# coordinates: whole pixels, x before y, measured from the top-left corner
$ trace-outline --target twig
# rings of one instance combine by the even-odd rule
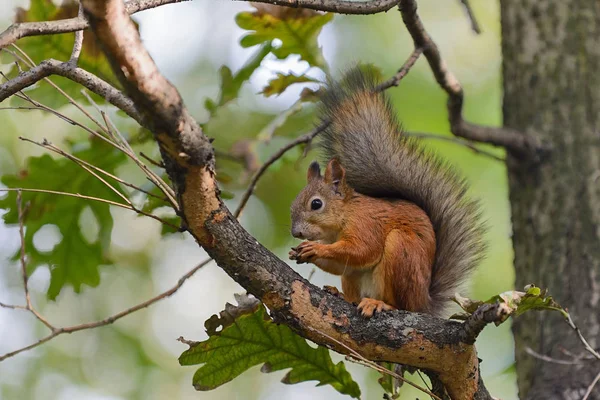
[[[400,82],[408,73],[423,52],[423,49],[420,47],[416,47],[413,51],[409,57],[398,71],[393,77],[386,81],[380,84],[376,89],[378,91],[383,91],[389,88],[394,86],[398,86]]]
[[[587,389],[587,390],[582,399],[583,400],[587,400],[595,386],[600,379],[600,372],[599,372],[594,379]]]
[[[496,155],[488,151],[478,148],[475,144],[468,140],[463,139],[458,137],[448,137],[435,134],[428,133],[414,132],[405,132],[405,136],[410,136],[418,138],[431,139],[450,142],[458,145],[466,147],[474,152],[474,153],[491,158],[497,161],[504,163],[506,162],[505,158]]]
[[[149,162],[155,166],[160,168],[164,168],[165,167],[162,163],[155,160],[146,155],[145,153],[141,152],[140,151],[140,156],[145,159]]]
[[[34,144],[35,144],[41,147],[49,149],[55,152],[72,161],[102,182],[106,186],[118,196],[126,202],[129,206],[133,207],[132,202],[126,196],[100,176],[95,172],[94,172],[92,168],[96,169],[101,170],[100,168],[94,166],[90,168],[87,164],[82,160],[63,151],[45,140],[41,143],[24,137],[19,137],[20,140]]]
[[[477,34],[481,34],[481,30],[477,20],[471,7],[469,0],[460,0],[465,10],[470,21],[472,30]]]
[[[19,305],[12,305],[0,302],[0,307],[10,309],[28,310],[27,309],[27,307]]]
[[[22,188],[0,188],[0,192],[16,191],[27,192],[32,192],[53,194],[79,198],[88,200],[101,202],[116,206],[122,208],[131,210],[131,207],[128,205],[105,199],[84,195],[77,193],[72,193],[60,191],[48,190],[44,189]]]
[[[83,44],[84,34],[84,30],[79,30],[75,32],[75,36],[74,43],[71,56],[69,62],[70,64],[77,65],[79,57],[81,53]],[[77,18],[86,20],[83,11],[83,7],[81,3],[79,5]]]
[[[347,350],[354,359],[347,356],[346,359],[350,361],[355,362],[373,369],[379,372],[390,376],[410,385],[437,400],[442,400],[442,399],[430,391],[408,380],[402,376],[369,360],[342,342],[319,330],[308,326],[309,330],[321,335],[343,347]]]
[[[517,131],[507,128],[489,127],[473,124],[464,120],[462,116],[462,109],[464,97],[464,93],[459,81],[449,69],[443,59],[437,46],[425,29],[421,20],[417,13],[417,5],[415,0],[401,0],[399,6],[403,21],[414,42],[415,48],[421,48],[439,85],[448,93],[448,110],[451,132],[455,135],[472,141],[481,142],[503,147],[517,154],[525,154],[530,155],[535,154],[543,150],[539,143],[534,138]]]
[[[120,319],[126,316],[149,306],[165,298],[169,297],[179,290],[184,283],[200,269],[213,260],[209,258],[197,265],[179,279],[175,286],[168,290],[146,301],[99,321],[51,330],[53,332],[32,344],[27,346],[0,356],[0,362],[6,359],[14,356],[18,354],[36,347],[62,334],[68,333],[68,334],[83,330],[92,329],[111,324]]]
[[[587,341],[584,337],[580,330],[574,323],[569,313],[564,313],[566,314],[565,319],[567,323],[577,334],[580,340],[584,345],[587,351],[591,353],[596,359],[600,360],[600,355]]]
[[[80,126],[91,134],[105,141],[123,152],[135,162],[138,166],[167,197],[169,203],[177,212],[179,208],[173,190],[156,174],[147,167],[135,154],[125,139],[121,136],[120,132],[116,130],[120,137],[122,145],[117,144],[110,139],[112,135],[109,127],[105,127],[89,114],[84,108],[47,78],[45,74],[49,71],[73,80],[81,84],[90,90],[100,95],[113,104],[141,123],[141,118],[132,102],[123,94],[105,82],[91,74],[79,68],[75,68],[68,63],[61,63],[55,60],[45,60],[39,66],[31,68],[28,73],[37,69],[34,75],[36,80],[45,79],[91,120],[97,124],[109,137],[106,137],[66,117],[54,110],[35,101],[23,94],[32,104],[62,117],[72,124]],[[0,102],[4,95],[9,96],[34,83],[29,76],[20,76],[7,82],[0,86]],[[15,46],[27,60],[22,59],[24,63],[34,64],[32,60],[19,47]],[[126,104],[119,105],[110,100],[121,102],[130,103],[130,107]],[[72,71],[77,71],[76,76],[71,76]],[[123,109],[120,105],[125,105],[129,109]],[[133,116],[128,110],[134,112]],[[80,83],[79,78],[84,79]],[[21,87],[24,81],[25,85]]]
[[[28,311],[53,332],[55,328],[50,323],[35,310],[32,304],[28,287],[28,281],[27,268],[26,255],[24,231],[24,212],[22,205],[22,198],[21,191],[17,191],[17,209],[19,229],[20,245],[20,260],[23,284],[25,298],[26,304],[24,309]]]
[[[257,171],[254,175],[248,187],[244,193],[237,208],[233,214],[237,218],[239,217],[255,188],[258,181],[270,166],[283,156],[288,151],[298,145],[304,143],[310,143],[314,138],[318,134],[322,131],[329,125],[329,121],[321,124],[308,133],[299,137],[280,149],[265,162]]]
[[[529,347],[527,345],[525,348],[525,352],[530,355],[536,358],[547,362],[564,365],[574,365],[581,364],[581,360],[563,360],[554,358],[538,353]]]
[[[164,201],[168,201],[164,198],[156,195],[122,179],[92,164],[69,153],[65,151],[45,140],[43,142],[39,142],[23,137],[19,136],[19,139],[42,147],[62,156],[70,160],[79,165],[85,166],[109,177],[124,185],[129,187],[135,190]]]

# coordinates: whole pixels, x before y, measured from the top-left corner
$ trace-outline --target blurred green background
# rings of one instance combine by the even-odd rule
[[[176,358],[187,347],[175,340],[180,336],[193,340],[206,339],[203,323],[242,289],[212,263],[196,274],[173,297],[118,321],[115,325],[59,337],[42,346],[0,363],[0,400],[42,399],[305,399],[343,398],[334,389],[306,383],[290,386],[278,383],[284,373],[261,374],[257,366],[225,386],[211,392],[196,392],[190,383],[195,367],[180,368]],[[84,286],[80,295],[66,286],[55,301],[45,300],[50,276],[48,268],[37,268],[30,279],[33,304],[58,327],[101,319],[136,304],[174,285],[176,280],[206,256],[188,235],[176,234],[161,237],[159,223],[121,209],[111,209],[115,222],[109,251],[117,263],[101,268],[101,284],[94,288]],[[178,87],[188,107],[201,123],[209,120],[203,102],[218,95],[220,65],[228,65],[235,73],[256,49],[242,49],[238,41],[245,32],[234,23],[235,13],[252,8],[245,2],[201,0],[157,8],[134,15],[144,42],[163,73]],[[471,0],[472,6],[484,33],[474,34],[459,0],[420,0],[420,14],[448,64],[465,88],[465,117],[475,123],[501,125],[501,68],[499,6],[497,1]],[[451,142],[427,139],[424,145],[443,155],[467,177],[473,195],[481,199],[488,226],[489,253],[464,293],[481,300],[513,287],[513,276],[509,209],[505,165]],[[387,77],[393,75],[411,52],[413,43],[403,25],[397,9],[375,16],[335,16],[318,38],[333,76],[359,61],[377,65]],[[280,96],[266,98],[259,93],[276,72],[303,72],[309,67],[295,56],[283,61],[268,56],[243,88],[239,99],[218,112],[204,127],[217,148],[227,152],[240,139],[253,138],[277,116],[295,102],[303,86],[295,84]],[[289,205],[304,183],[305,169],[316,154],[303,158],[301,149],[295,149],[271,168],[261,180],[240,221],[262,243],[285,260],[289,247],[297,243],[289,233]],[[44,150],[18,140],[19,135],[61,143],[68,138],[81,140],[86,134],[53,116],[36,111],[0,110],[0,175],[18,172],[27,157],[40,155]],[[398,88],[388,90],[406,130],[450,136],[445,107],[446,95],[436,84],[424,59],[420,59]],[[486,385],[495,398],[516,399],[512,335],[509,322],[499,327],[487,326],[477,345]],[[0,302],[22,304],[22,288],[19,265],[9,259],[19,245],[17,227],[0,225]],[[23,312],[0,308],[0,355],[31,343],[46,334],[46,328]],[[264,159],[292,138],[309,131],[315,122],[310,104],[288,121],[268,144],[260,143],[259,154]],[[233,179],[223,187],[237,196],[226,202],[233,209],[249,178],[232,162],[216,159],[223,173]],[[360,385],[365,399],[382,398],[375,372],[347,362],[347,367]],[[3,0],[0,4],[0,30],[12,21],[15,7],[28,7],[28,0]],[[36,248],[49,249],[62,239],[49,227],[35,237]],[[315,284],[339,285],[339,279],[317,270],[312,279]],[[134,132],[136,123],[116,116],[120,129]],[[425,398],[421,393],[404,387],[401,399]],[[118,170],[122,176],[140,179],[129,165]],[[308,276],[312,267],[292,264],[302,275]],[[80,116],[73,109],[64,106],[65,115]],[[146,145],[144,150],[157,155],[154,145]],[[322,72],[310,70],[314,77],[323,78]],[[499,149],[485,148],[502,157]],[[5,63],[0,68],[6,72],[11,66]]]

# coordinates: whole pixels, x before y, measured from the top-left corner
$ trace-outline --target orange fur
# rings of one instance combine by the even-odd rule
[[[301,262],[311,262],[327,272],[342,276],[342,288],[347,301],[361,303],[359,307],[365,316],[391,307],[414,311],[428,312],[430,308],[429,290],[436,245],[432,224],[424,211],[414,204],[403,200],[392,200],[369,197],[355,192],[345,183],[341,166],[335,162],[328,165],[324,179],[319,176],[309,177],[310,188],[302,202],[309,203],[319,192],[321,201],[326,202],[328,209],[310,216],[310,225],[304,225],[302,236],[313,240],[304,242],[290,252],[290,257]],[[314,240],[328,241],[331,243],[319,243]],[[310,232],[316,227],[326,228]],[[338,167],[337,174],[331,171]]]

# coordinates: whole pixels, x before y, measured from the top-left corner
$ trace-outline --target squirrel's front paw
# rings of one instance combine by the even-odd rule
[[[316,259],[319,258],[320,248],[322,245],[316,242],[306,241],[296,247],[292,249],[289,253],[289,259],[296,260],[297,264],[312,262]]]

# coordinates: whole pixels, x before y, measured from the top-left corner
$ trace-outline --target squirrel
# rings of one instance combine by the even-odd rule
[[[320,134],[320,147],[327,165],[323,176],[317,162],[310,163],[307,174],[307,184],[291,205],[292,236],[306,240],[290,251],[289,258],[299,263],[311,262],[326,272],[341,276],[343,296],[346,300],[358,304],[359,311],[366,317],[385,310],[399,309],[441,316],[454,292],[484,256],[485,245],[482,239],[485,230],[478,202],[468,197],[466,182],[444,161],[423,149],[415,139],[404,135],[388,97],[378,89],[375,74],[359,66],[350,70],[338,81],[331,81],[321,99],[320,122],[328,125]]]

